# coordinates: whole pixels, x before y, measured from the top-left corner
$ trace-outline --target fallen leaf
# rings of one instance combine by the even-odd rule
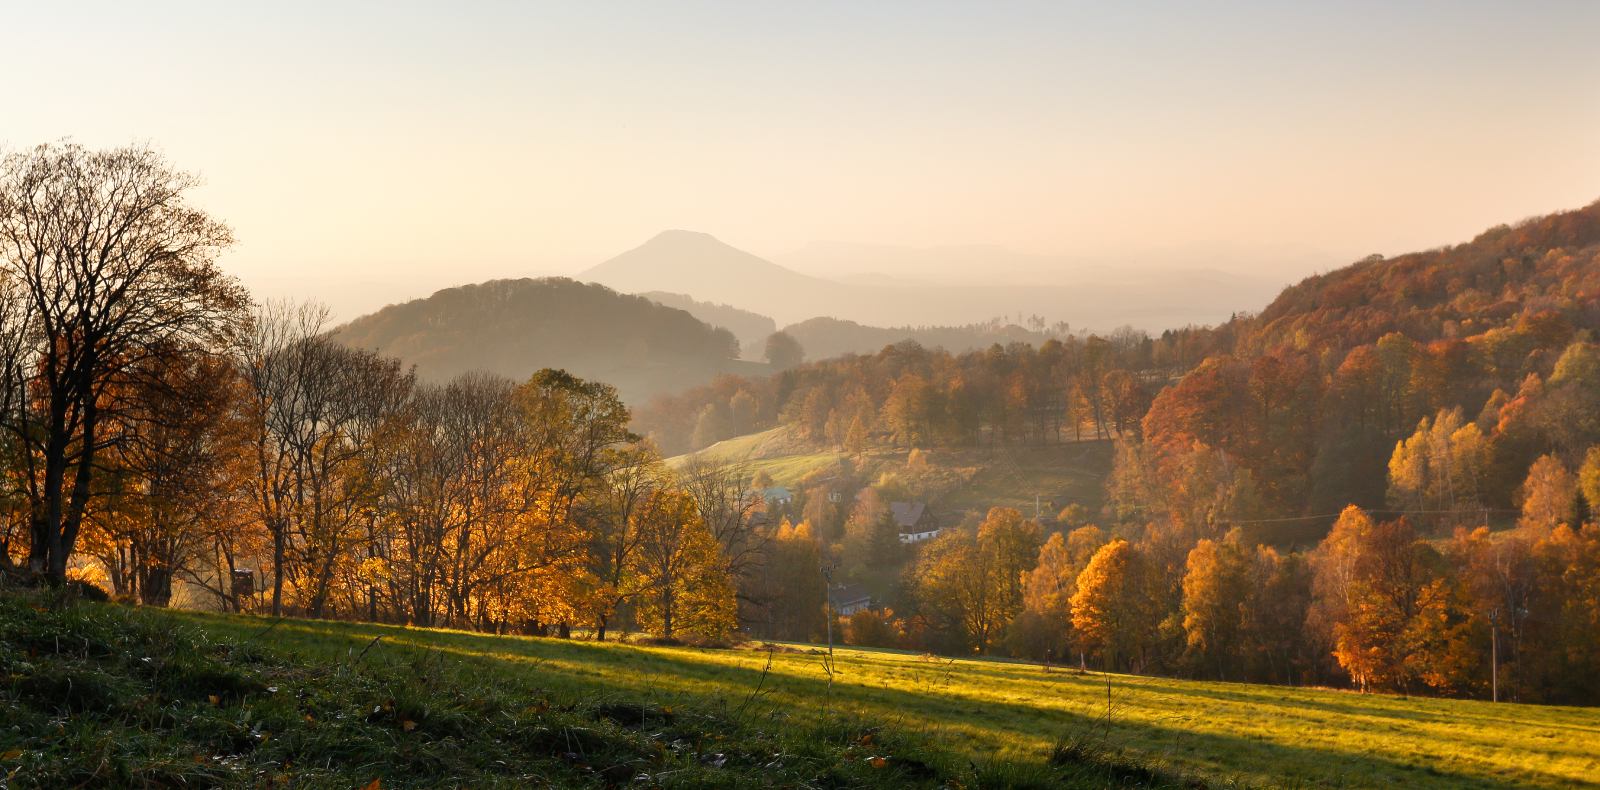
[[[374,779],[370,784],[366,786],[363,790],[380,790],[380,779]]]
[[[220,706],[220,698],[216,695],[210,695],[208,698],[210,703],[214,706]]]
[[[403,730],[408,732],[416,727],[416,722],[407,720],[401,723]]]
[[[20,758],[23,754],[23,750],[11,750],[6,752],[2,755],[0,755],[0,759],[11,760]]]
[[[868,758],[870,765],[874,768],[883,768],[887,766],[888,762],[887,758],[881,757]]]

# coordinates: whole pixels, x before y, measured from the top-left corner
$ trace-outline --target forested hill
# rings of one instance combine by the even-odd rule
[[[744,358],[761,359],[766,338],[778,329],[772,318],[725,304],[699,301],[685,294],[654,291],[636,294],[663,305],[688,312],[700,320],[715,327],[726,328],[736,336],[740,343]]]
[[[442,381],[467,370],[482,369],[522,380],[543,367],[563,368],[576,375],[615,385],[628,403],[641,403],[654,395],[703,384],[721,372],[761,376],[767,366],[738,360],[738,343],[730,331],[711,327],[683,310],[663,306],[644,297],[620,294],[606,287],[558,277],[499,280],[441,290],[429,297],[391,306],[340,327],[337,337],[348,345],[394,355],[415,366],[422,377]]]
[[[1347,346],[1373,342],[1389,332],[1402,332],[1415,341],[1466,339],[1513,326],[1524,318],[1549,313],[1563,316],[1569,325],[1596,326],[1600,288],[1600,267],[1594,260],[1595,245],[1600,244],[1600,206],[1599,202],[1582,209],[1491,228],[1468,243],[1385,259],[1378,255],[1289,287],[1256,318],[1245,332],[1255,349],[1264,351],[1279,345]]]
[[[811,363],[768,382],[726,382],[650,406],[636,425],[664,446],[693,450],[694,427],[713,419],[741,389],[756,395],[766,424],[791,423],[819,441],[837,444],[858,416],[865,435],[891,443],[1049,442],[1082,435],[1127,438],[1130,449],[1114,482],[1115,520],[1142,523],[1179,505],[1162,493],[1174,490],[1177,461],[1232,472],[1238,479],[1219,482],[1216,491],[1235,490],[1227,508],[1202,516],[1209,521],[1330,517],[1305,521],[1306,534],[1274,534],[1280,540],[1314,538],[1346,504],[1390,510],[1441,511],[1507,518],[1536,459],[1552,453],[1566,470],[1576,470],[1600,436],[1600,369],[1592,369],[1600,323],[1600,209],[1597,205],[1490,229],[1467,243],[1388,258],[1375,256],[1286,288],[1260,315],[1243,314],[1216,327],[1185,327],[1146,338],[1141,332],[1059,336],[1036,346],[1020,343],[980,352],[937,354],[922,346],[898,344],[871,355]],[[1456,471],[1418,470],[1420,448],[1432,442]],[[1411,455],[1396,459],[1396,445],[1414,441]],[[1436,528],[1448,519],[1425,513],[1420,519]],[[1391,480],[1395,468],[1419,479]]]
[[[1525,485],[1538,458],[1551,457],[1547,470],[1575,470],[1600,437],[1600,352],[1593,343],[1600,328],[1600,204],[1492,229],[1464,244],[1385,259],[1375,256],[1288,288],[1259,316],[1239,318],[1215,330],[1183,333],[1181,342],[1195,345],[1186,356],[1206,361],[1160,394],[1142,424],[1147,442],[1166,454],[1205,447],[1225,454],[1248,469],[1265,514],[1277,517],[1333,513],[1346,504],[1411,512],[1415,520],[1442,529],[1481,509],[1477,523],[1525,502]]]

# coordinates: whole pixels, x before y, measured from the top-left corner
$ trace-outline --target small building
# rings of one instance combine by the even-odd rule
[[[859,611],[870,609],[872,599],[861,584],[851,584],[833,588],[828,591],[830,607],[842,617],[847,617]]]
[[[924,503],[890,502],[890,511],[898,527],[900,540],[905,543],[912,543],[937,537],[941,530],[937,520]]]
[[[744,492],[744,497],[748,500],[759,498],[764,505],[775,506],[787,505],[793,501],[793,495],[785,486],[774,486],[766,489],[749,489]]]

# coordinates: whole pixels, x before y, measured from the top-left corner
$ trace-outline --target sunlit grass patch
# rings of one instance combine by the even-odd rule
[[[659,702],[710,698],[733,704],[762,688],[756,707],[772,716],[837,715],[877,721],[913,736],[959,744],[973,754],[1043,765],[1066,736],[1092,724],[1128,758],[1171,771],[1272,786],[1541,787],[1600,787],[1600,710],[1367,695],[1327,690],[1199,682],[1043,669],[1033,664],[924,657],[897,651],[840,649],[831,686],[818,655],[773,653],[751,651],[656,647],[487,635],[388,626],[286,621],[262,639],[276,648],[323,660],[347,656],[378,636],[385,660],[402,661],[429,651],[465,660],[482,677],[525,677],[566,694],[626,694]],[[181,612],[181,618],[229,638],[246,638],[271,622],[258,618]]]
[[[87,604],[62,605],[34,593],[0,594],[0,668],[10,680],[0,744],[6,788],[127,787],[287,788],[526,787],[636,788],[745,787],[1093,788],[1106,786],[1121,768],[1107,760],[1049,763],[1006,745],[956,740],[959,731],[853,700],[840,675],[830,696],[814,657],[541,640],[386,626],[213,615]],[[1183,779],[1157,770],[1148,786],[1183,787]]]

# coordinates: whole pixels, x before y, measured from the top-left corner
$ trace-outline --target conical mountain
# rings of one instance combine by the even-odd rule
[[[707,233],[668,229],[641,245],[579,273],[578,280],[600,283],[623,293],[662,291],[688,295],[697,300],[725,303],[773,317],[781,324],[815,316],[815,306],[829,304],[843,297],[848,286],[793,271],[728,245]]]

